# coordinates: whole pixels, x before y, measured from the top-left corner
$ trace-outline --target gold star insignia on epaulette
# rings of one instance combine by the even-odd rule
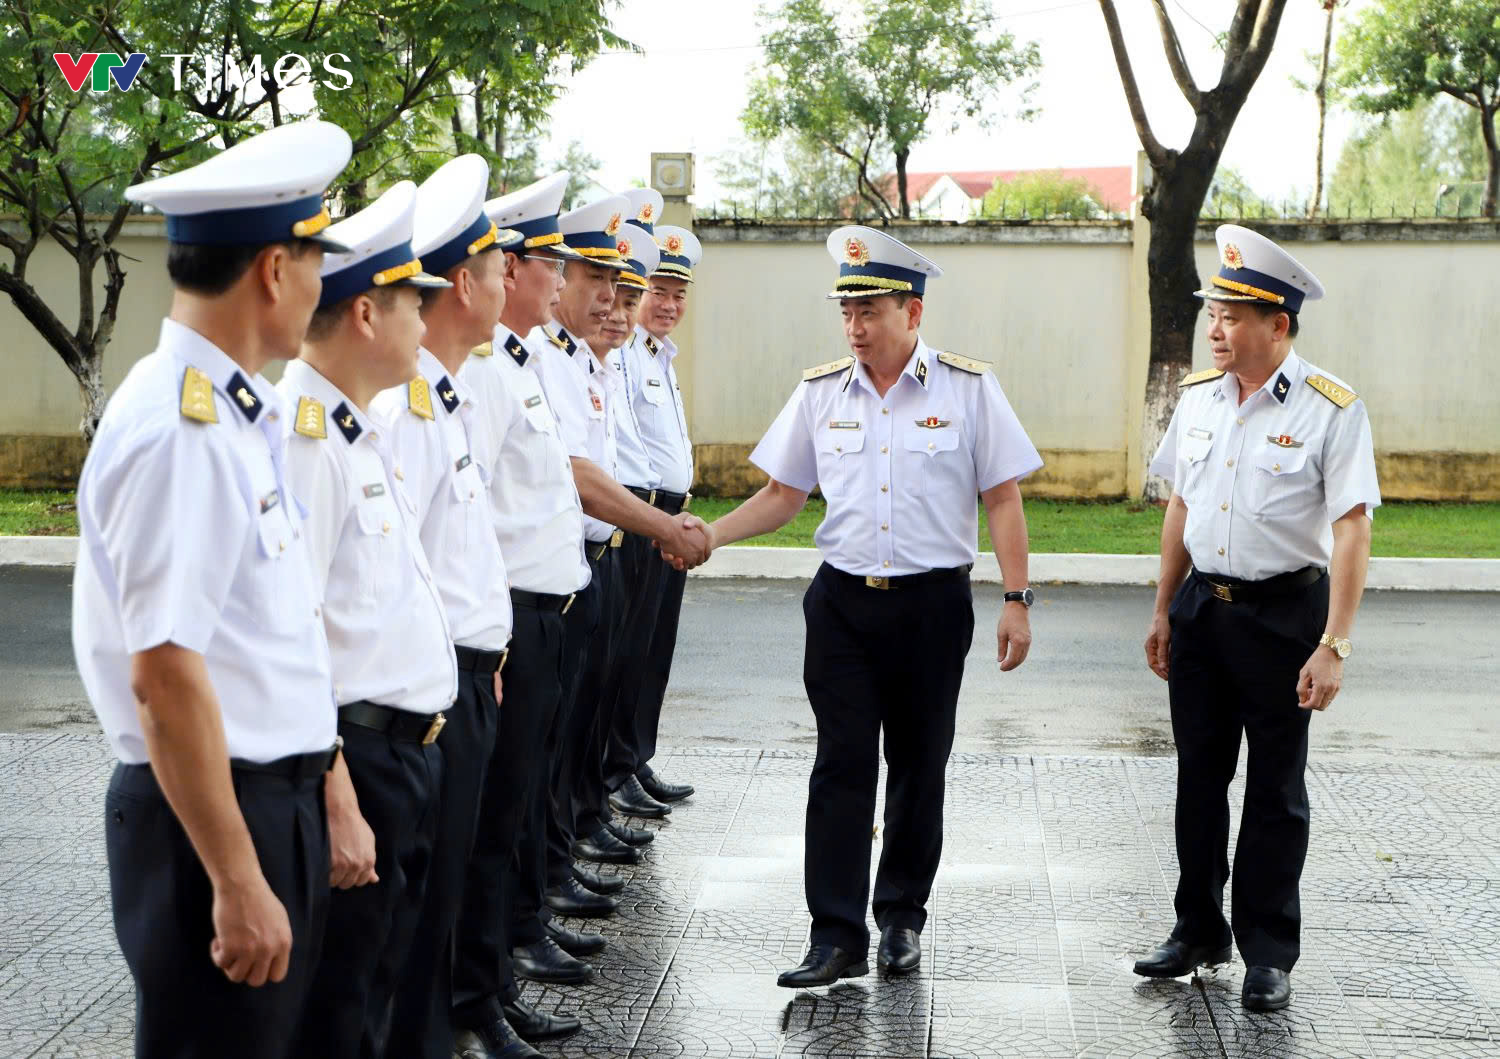
[[[803,372],[803,381],[811,381],[833,375],[850,367],[856,361],[852,355],[835,361],[819,365],[808,369]]]
[[[1341,409],[1346,408],[1358,399],[1358,395],[1354,392],[1333,382],[1325,377],[1317,374],[1306,376],[1305,382]]]
[[[180,412],[186,418],[205,423],[218,423],[218,418],[213,395],[213,384],[208,376],[195,368],[188,366],[183,379],[180,406]]]
[[[950,352],[945,351],[938,355],[939,361],[951,367],[976,375],[983,375],[991,369],[991,363],[966,357]]]
[[[420,376],[411,380],[408,385],[408,398],[409,410],[415,415],[430,420],[434,419],[434,413],[429,385],[425,379]]]
[[[1225,373],[1217,369],[1209,369],[1190,374],[1179,383],[1179,389],[1215,380],[1221,377]]]
[[[327,437],[324,405],[312,397],[301,396],[298,403],[294,429],[296,433],[310,438],[323,439]]]
[[[493,351],[491,343],[485,343],[476,347],[470,351],[470,356],[487,357],[492,355]]]

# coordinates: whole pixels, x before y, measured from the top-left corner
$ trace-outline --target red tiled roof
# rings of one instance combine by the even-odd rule
[[[1132,166],[1116,166],[1112,167],[1061,167],[1057,169],[959,171],[907,173],[908,200],[915,203],[928,193],[935,183],[944,176],[951,178],[970,199],[979,199],[994,186],[997,180],[1010,181],[1021,175],[1042,172],[1060,172],[1063,179],[1086,181],[1096,191],[1101,206],[1110,211],[1124,212],[1129,209],[1134,190]],[[888,174],[884,179],[893,199],[895,195],[895,174]]]

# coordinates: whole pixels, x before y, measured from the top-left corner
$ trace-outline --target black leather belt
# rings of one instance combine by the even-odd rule
[[[268,762],[254,762],[232,758],[229,763],[232,769],[240,772],[273,775],[295,782],[299,782],[317,778],[327,772],[335,760],[338,748],[336,744],[328,749],[284,757]]]
[[[489,676],[503,669],[509,653],[508,648],[497,651],[487,651],[455,644],[458,670],[469,672],[475,672],[483,676]]]
[[[395,740],[420,743],[426,745],[435,742],[447,720],[441,712],[432,715],[422,714],[364,701],[358,701],[339,708],[339,717],[341,721],[383,732]]]
[[[598,562],[610,549],[610,544],[609,539],[601,542],[585,541],[585,554],[591,561]]]
[[[1216,598],[1226,602],[1242,602],[1279,596],[1316,583],[1326,575],[1326,570],[1320,567],[1310,566],[1298,570],[1257,581],[1248,581],[1215,574],[1210,576],[1193,568],[1192,574],[1205,583]]]
[[[513,605],[538,610],[551,610],[566,614],[574,601],[576,594],[560,595],[533,592],[512,588],[510,594]]]
[[[654,505],[657,493],[655,490],[632,486],[625,486],[626,489],[638,498],[647,503]]]
[[[881,590],[887,590],[914,586],[927,583],[968,578],[973,564],[968,564],[951,568],[939,568],[912,574],[885,577],[853,575],[825,563],[824,568],[837,578],[848,583]]]
[[[675,493],[659,489],[654,492],[653,506],[670,514],[675,514],[689,508],[692,497],[692,493]]]

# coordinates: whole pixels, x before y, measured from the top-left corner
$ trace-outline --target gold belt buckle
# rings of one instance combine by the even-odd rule
[[[510,650],[508,647],[502,649],[500,653],[500,659],[496,669],[497,673],[502,672],[509,657]]]
[[[1233,596],[1231,586],[1225,585],[1210,581],[1214,595],[1221,600],[1228,602],[1233,602]]]
[[[427,746],[435,742],[446,724],[446,719],[444,714],[440,712],[434,716],[427,731],[422,740],[422,745]]]
[[[575,601],[577,593],[572,593],[561,609],[560,614],[566,615]]]
[[[616,529],[609,540],[609,548],[617,548],[621,547],[625,536],[624,531],[620,529]]]
[[[883,590],[888,590],[890,586],[890,581],[889,577],[870,576],[865,577],[865,583],[867,587]]]
[[[682,510],[689,510],[693,496],[694,495],[689,492],[685,494],[682,506]]]
[[[657,496],[657,490],[653,488],[650,492],[648,503],[654,506]]]

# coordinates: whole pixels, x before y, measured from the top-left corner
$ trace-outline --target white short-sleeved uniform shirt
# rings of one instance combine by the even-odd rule
[[[315,584],[322,589],[324,622],[332,657],[335,693],[340,706],[362,700],[418,713],[432,714],[451,706],[457,691],[456,657],[444,607],[419,539],[415,506],[396,477],[388,422],[361,410],[322,375],[300,359],[289,363],[277,388],[287,406],[297,408],[290,422],[286,456],[288,480],[309,509],[306,531]],[[323,438],[303,433],[313,418],[306,400],[320,403],[324,416]]]
[[[512,587],[530,592],[565,595],[582,590],[591,576],[583,551],[583,515],[569,457],[537,372],[532,349],[504,325],[497,326],[489,351],[471,356],[460,371],[460,380],[468,387],[482,413],[477,419],[493,462],[489,486],[492,522],[504,555]]]
[[[180,323],[164,319],[157,350],[137,363],[110,399],[81,474],[77,502],[81,540],[73,585],[72,636],[79,673],[114,753],[123,763],[140,764],[149,760],[130,680],[131,656],[169,642],[202,654],[220,707],[230,757],[259,763],[330,748],[337,733],[330,660],[320,615],[321,597],[311,578],[303,514],[283,474],[283,405],[269,383],[259,375],[247,376],[219,347]]]
[[[396,387],[379,394],[371,404],[376,415],[391,424],[397,479],[415,504],[420,539],[445,607],[455,644],[479,650],[500,651],[509,642],[513,619],[506,566],[491,520],[489,494],[492,460],[478,421],[482,414],[462,381],[451,375],[427,348],[420,349],[418,369],[433,416],[410,414],[410,386]]]
[[[623,371],[643,440],[647,448],[652,466],[660,477],[660,488],[670,492],[686,494],[691,488],[694,476],[693,453],[682,396],[672,362],[679,350],[670,338],[656,339],[638,325],[632,339],[620,350],[625,362]]]
[[[544,331],[537,346],[538,371],[570,456],[589,460],[611,477],[618,481],[617,450],[613,418],[607,406],[608,386],[603,369],[595,359],[588,344],[558,331],[565,344],[559,345]],[[617,527],[584,513],[584,537],[593,544],[608,541]]]
[[[650,462],[650,455],[640,430],[626,375],[628,364],[622,347],[609,352],[606,358],[613,372],[609,379],[611,391],[605,402],[615,421],[619,475],[618,479],[623,485],[652,491],[661,485],[661,477]]]
[[[841,371],[801,383],[750,457],[751,461],[774,479],[802,491],[819,484],[827,501],[827,514],[814,540],[828,564],[857,576],[897,576],[973,563],[977,557],[978,493],[1035,471],[1043,464],[992,373],[964,358],[978,372],[944,363],[920,338],[897,383],[881,398],[858,361]]]
[[[1188,508],[1183,538],[1194,565],[1200,572],[1256,581],[1309,566],[1328,566],[1332,554],[1332,522],[1362,503],[1369,517],[1380,503],[1371,429],[1363,401],[1356,399],[1342,408],[1307,380],[1324,379],[1336,396],[1354,394],[1344,384],[1291,352],[1261,388],[1240,403],[1237,377],[1230,373],[1185,388],[1149,471],[1170,481]]]

